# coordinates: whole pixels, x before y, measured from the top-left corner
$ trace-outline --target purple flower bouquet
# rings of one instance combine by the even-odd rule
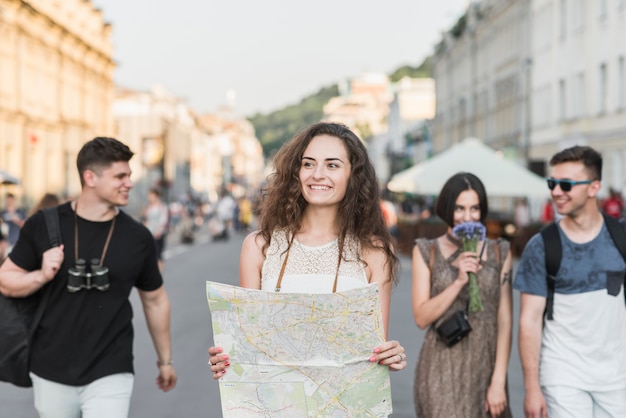
[[[463,251],[469,251],[477,253],[478,243],[486,239],[486,228],[481,222],[466,222],[456,225],[452,230],[453,235],[461,241]],[[472,272],[468,273],[469,281],[469,305],[468,310],[470,313],[482,311],[484,308],[479,289],[476,274]]]

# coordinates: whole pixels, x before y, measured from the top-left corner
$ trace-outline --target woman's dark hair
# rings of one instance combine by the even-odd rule
[[[471,173],[465,172],[461,172],[454,175],[448,179],[441,190],[436,202],[435,209],[436,214],[452,228],[454,225],[454,213],[458,196],[464,191],[473,190],[477,193],[480,207],[480,221],[484,223],[488,212],[488,206],[487,195],[483,184],[479,178]]]
[[[314,137],[327,135],[340,139],[345,146],[351,166],[351,171],[345,195],[338,209],[338,221],[340,229],[339,240],[342,244],[347,234],[355,237],[363,248],[378,248],[384,251],[392,273],[389,280],[395,280],[399,261],[392,250],[390,235],[385,223],[379,203],[379,188],[374,168],[370,161],[364,144],[349,128],[341,124],[321,122],[308,126],[299,132],[279,149],[274,158],[274,171],[268,177],[266,186],[262,192],[259,220],[259,233],[265,240],[264,252],[268,248],[272,233],[280,229],[295,233],[300,229],[303,215],[308,204],[302,194],[299,175],[304,152]]]
[[[61,199],[55,194],[51,193],[45,193],[38,203],[31,209],[29,216],[31,216],[40,210],[46,208],[57,206],[61,203]]]

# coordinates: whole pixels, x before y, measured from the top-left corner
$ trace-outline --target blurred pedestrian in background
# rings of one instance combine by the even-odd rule
[[[546,224],[554,221],[555,219],[554,209],[554,205],[551,199],[547,199],[543,205],[540,219],[542,223]]]
[[[447,234],[431,240],[421,238],[416,240],[412,257],[412,291],[413,313],[417,325],[422,329],[428,328],[421,350],[415,374],[414,395],[417,418],[446,418],[511,417],[507,388],[507,371],[511,348],[512,324],[511,256],[508,241],[486,239],[478,243],[479,252],[463,251],[461,241],[451,233],[454,226],[467,222],[484,222],[488,213],[487,194],[481,180],[471,173],[457,173],[444,184],[435,205],[436,214],[448,224]],[[436,328],[458,311],[468,312],[469,302],[468,280],[471,273],[476,274],[480,297],[484,305],[482,310],[467,315],[472,330],[455,345],[450,347],[439,337]]]
[[[2,263],[7,253],[7,242],[2,230],[2,228],[0,228],[0,266]],[[0,220],[0,225],[2,222],[0,218]]]
[[[603,202],[602,206],[602,210],[608,215],[618,219],[622,218],[624,214],[624,203],[620,192],[616,189],[610,188],[610,194],[608,198]]]
[[[237,204],[233,198],[227,190],[223,189],[220,194],[220,197],[215,207],[215,216],[217,221],[221,224],[222,228],[219,228],[221,232],[221,239],[227,240],[232,229],[234,221]],[[218,236],[215,233],[214,238]]]
[[[393,246],[397,246],[397,241],[399,237],[398,216],[396,207],[393,202],[382,198],[379,201],[385,222],[392,239]]]
[[[148,193],[148,202],[143,211],[143,222],[144,224],[154,237],[157,253],[159,269],[162,273],[164,267],[163,252],[165,247],[166,239],[169,228],[169,215],[167,205],[162,201],[160,189],[155,188],[151,188]]]
[[[0,212],[0,216],[2,219],[5,226],[5,234],[8,245],[7,251],[10,252],[17,241],[19,237],[20,230],[24,224],[26,217],[26,210],[17,207],[15,195],[11,193],[7,193],[5,197],[5,208]]]
[[[243,196],[238,202],[239,210],[239,219],[241,227],[241,231],[246,233],[249,232],[253,219],[253,215],[252,204],[251,200],[247,196]]]
[[[61,202],[61,199],[55,194],[51,193],[45,193],[39,201],[31,210],[28,215],[30,217],[36,213],[40,210],[45,208],[58,206]]]
[[[515,224],[518,230],[529,226],[531,222],[530,211],[528,204],[527,198],[520,198],[517,202],[515,209],[514,218]]]
[[[365,286],[369,283],[378,283],[385,339],[387,338],[391,292],[395,279],[398,264],[378,201],[379,195],[376,176],[362,141],[344,125],[329,123],[316,123],[302,130],[279,150],[275,158],[275,172],[269,177],[260,208],[259,229],[246,237],[242,246],[240,261],[240,285],[245,288],[300,293],[329,293]],[[403,370],[407,364],[403,345],[391,339],[372,349],[371,361],[393,370]],[[228,355],[219,347],[212,347],[208,349],[214,379],[220,378],[230,364]]]

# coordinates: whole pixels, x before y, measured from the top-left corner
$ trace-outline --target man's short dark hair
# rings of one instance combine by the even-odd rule
[[[134,154],[129,147],[114,138],[104,137],[96,137],[83,145],[77,156],[77,167],[80,178],[81,186],[84,182],[83,175],[86,170],[90,170],[96,172],[107,167],[116,162],[128,162]]]
[[[585,168],[588,172],[592,180],[602,180],[602,168],[603,162],[601,154],[594,149],[588,146],[578,146],[578,145],[560,151],[553,155],[549,163],[552,166],[568,162],[582,162]]]
[[[437,199],[435,207],[435,213],[451,227],[454,227],[454,214],[456,206],[456,201],[458,197],[463,191],[474,190],[478,196],[480,208],[480,221],[484,223],[488,212],[488,205],[487,196],[484,185],[478,177],[471,173],[465,172],[461,172],[450,177],[444,185]]]

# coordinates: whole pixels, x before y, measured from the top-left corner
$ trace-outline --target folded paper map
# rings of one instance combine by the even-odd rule
[[[211,313],[215,345],[222,347],[229,356],[230,365],[227,372],[219,381],[223,417],[279,417],[283,418],[324,417],[388,417],[392,412],[389,373],[389,368],[369,361],[374,348],[385,340],[377,285],[373,284],[360,288],[332,294],[315,294],[281,293],[253,290],[208,281],[206,286],[208,302]]]

